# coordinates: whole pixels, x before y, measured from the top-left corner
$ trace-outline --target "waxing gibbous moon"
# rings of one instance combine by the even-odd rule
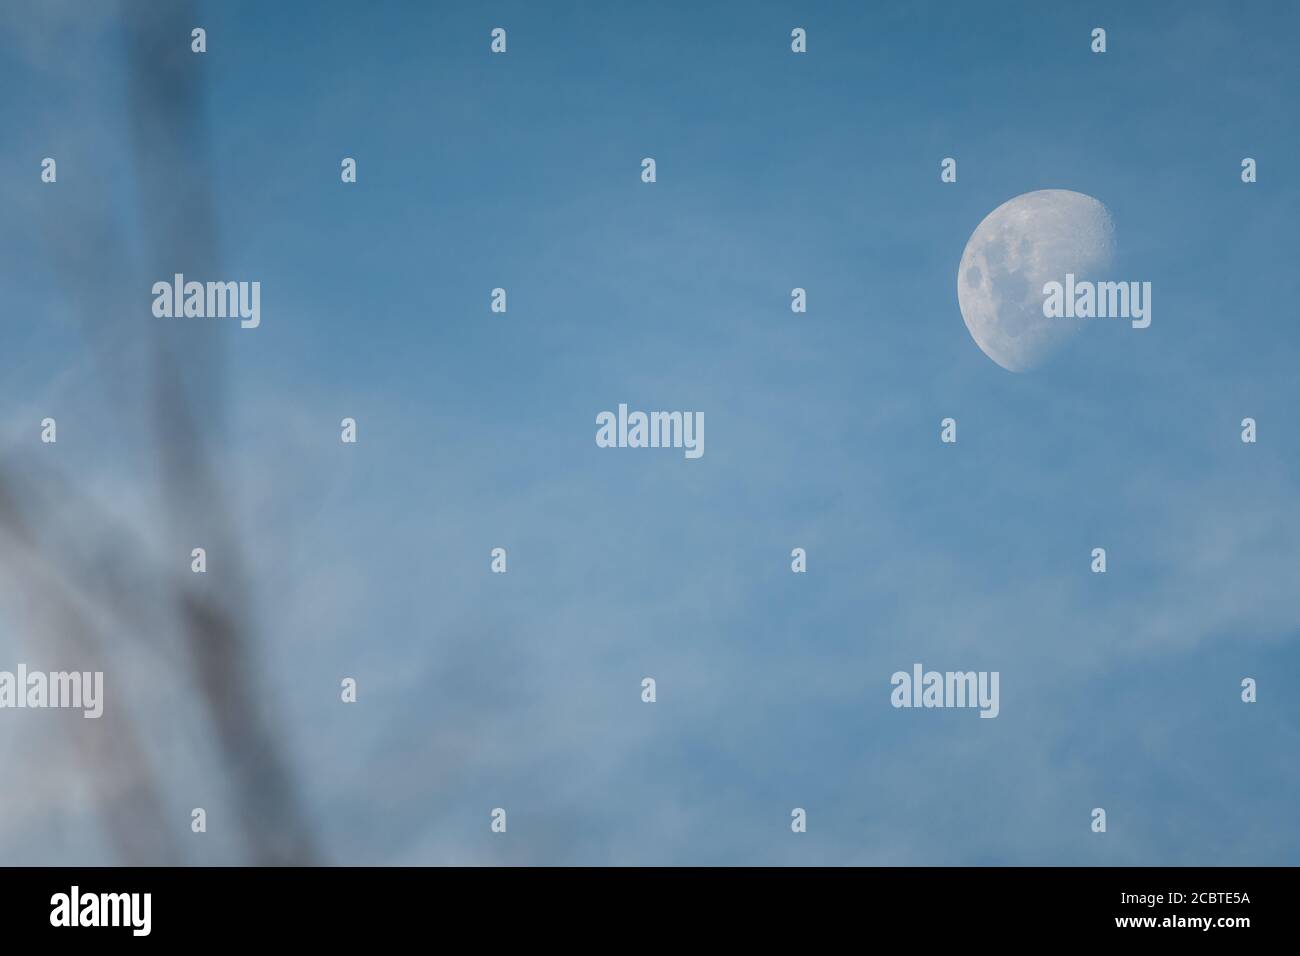
[[[1098,199],[1070,190],[1049,189],[1025,193],[998,206],[975,229],[965,247],[958,270],[958,298],[961,314],[974,341],[993,362],[1010,371],[1021,372],[1035,367],[1060,348],[1081,325],[1078,319],[1045,317],[1043,285],[1050,281],[1064,282],[1067,273],[1073,273],[1077,280],[1094,280],[1108,269],[1114,254],[1114,228],[1109,211]]]

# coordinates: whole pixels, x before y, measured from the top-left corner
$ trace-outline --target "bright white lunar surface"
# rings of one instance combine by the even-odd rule
[[[958,295],[960,310],[970,334],[985,354],[1008,371],[1019,372],[1035,367],[1061,346],[1086,321],[1075,318],[1050,318],[1043,316],[1044,284],[1050,281],[1064,282],[1067,273],[1073,273],[1077,280],[1096,280],[1109,268],[1114,248],[1113,220],[1103,202],[1079,192],[1052,189],[1024,193],[999,206],[979,224],[966,245],[958,270]]]

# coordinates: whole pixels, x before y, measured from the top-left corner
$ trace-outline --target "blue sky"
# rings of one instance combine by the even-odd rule
[[[209,187],[217,252],[203,259],[145,215],[180,204],[165,157],[139,155],[127,79],[129,24],[154,17],[4,2],[3,88],[38,91],[0,101],[7,345],[0,356],[0,435],[7,468],[51,467],[186,570],[190,538],[158,517],[144,352],[160,333],[148,289],[187,261],[263,285],[261,328],[212,323],[180,332],[184,360],[198,366],[224,353],[224,387],[192,379],[217,478],[239,531],[265,702],[324,859],[358,863],[1296,864],[1300,709],[1286,683],[1298,670],[1296,355],[1296,64],[1286,43],[1300,18],[1293,4],[905,4],[882,10],[855,4],[200,4],[169,23],[186,58],[189,25],[205,25],[210,52],[189,61],[204,109],[185,120],[184,174]],[[956,308],[956,265],[974,226],[1007,198],[1039,188],[1070,188],[1102,199],[1115,219],[1120,274],[1153,282],[1153,326],[1098,322],[1046,367],[1015,376],[979,352]],[[130,627],[116,631],[106,676],[150,752],[187,861],[239,860],[222,769],[180,674]],[[83,762],[46,713],[1,713],[0,860],[22,863],[114,860]],[[891,709],[889,675],[918,661],[933,669],[1001,672],[1001,715]],[[597,449],[594,417],[619,405],[705,412],[706,455]],[[0,670],[45,651],[20,593],[0,604]],[[46,408],[58,411],[58,447],[34,440]],[[90,298],[70,287],[109,251]],[[209,808],[209,833],[188,840],[192,806]],[[509,574],[487,572],[494,546],[509,548]],[[338,702],[340,677],[358,678],[359,703]],[[338,443],[341,417],[358,419],[359,444]],[[43,156],[59,158],[59,184],[39,183]],[[509,834],[489,833],[489,810],[508,808]],[[509,53],[488,54],[493,26],[508,29]],[[958,444],[939,443],[940,418],[959,420]],[[358,159],[358,184],[339,183],[341,157]],[[494,286],[508,288],[508,314],[488,312]],[[1258,159],[1259,183],[1240,182],[1241,157]],[[808,29],[808,54],[789,52],[792,27]],[[808,314],[789,312],[792,287],[808,289]],[[1258,419],[1258,444],[1239,442],[1242,417]],[[659,702],[640,703],[641,677],[657,678]],[[1258,704],[1239,701],[1243,676],[1259,680]],[[1093,26],[1108,29],[1108,53],[1088,51]],[[808,574],[789,573],[794,546],[808,549]],[[1088,573],[1096,546],[1108,548],[1108,574]],[[793,806],[808,809],[808,833],[789,832]],[[113,238],[75,224],[92,208]],[[938,181],[945,156],[958,158],[958,183]],[[1089,832],[1094,806],[1108,809],[1108,833]],[[643,156],[656,157],[658,183],[639,182]],[[125,598],[149,606],[148,584]]]

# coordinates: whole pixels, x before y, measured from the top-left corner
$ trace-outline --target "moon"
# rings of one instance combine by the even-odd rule
[[[989,358],[1008,371],[1021,372],[1038,366],[1070,339],[1081,323],[1078,319],[1044,317],[1043,285],[1050,281],[1064,282],[1067,273],[1073,273],[1077,280],[1094,280],[1108,269],[1114,254],[1114,227],[1107,206],[1091,196],[1069,190],[1051,189],[1023,193],[995,208],[977,227],[966,244],[958,270],[958,298],[961,314],[974,341]]]

